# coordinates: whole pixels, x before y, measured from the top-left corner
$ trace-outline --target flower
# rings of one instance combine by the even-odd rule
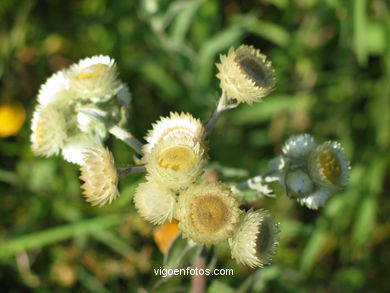
[[[232,235],[241,213],[236,200],[231,193],[230,189],[220,183],[201,183],[196,185],[191,185],[187,190],[180,194],[179,199],[177,213],[179,222],[179,228],[182,232],[184,238],[189,238],[197,243],[209,245],[218,243],[227,239]]]
[[[326,187],[330,189],[338,189],[344,186],[347,181],[348,181],[350,168],[349,163],[346,159],[345,155],[341,146],[338,142],[331,141],[327,141],[316,148],[311,154],[309,158],[308,166],[309,172],[312,178],[315,182],[321,186]]]
[[[272,257],[275,253],[276,247],[278,244],[278,234],[279,232],[278,225],[268,211],[262,210],[252,211],[254,210],[250,210],[243,215],[233,236],[228,240],[231,250],[232,257],[238,262],[252,267],[263,267],[263,265],[269,263]]]
[[[150,152],[154,145],[163,141],[166,139],[176,137],[187,137],[199,142],[202,142],[204,137],[204,128],[202,124],[199,119],[195,119],[191,114],[187,113],[182,113],[170,112],[170,117],[161,117],[160,120],[153,124],[153,129],[149,131],[144,139],[149,143],[144,145],[143,150],[145,154]]]
[[[82,133],[77,134],[72,136],[66,139],[62,148],[62,154],[65,160],[72,163],[80,165],[84,165],[84,158],[88,149],[101,146],[101,142],[86,134]]]
[[[172,191],[167,188],[162,187],[161,185],[150,179],[149,181],[138,185],[134,198],[134,202],[137,209],[141,216],[146,220],[154,224],[161,224],[166,221],[170,221],[172,220],[175,207],[176,203],[176,195]]]
[[[69,90],[69,85],[70,81],[65,75],[65,69],[54,74],[46,80],[46,82],[41,86],[37,97],[39,104],[43,106],[47,106],[48,104],[57,103],[61,106],[60,107],[66,106],[66,104],[74,100]]]
[[[93,56],[93,57],[82,59],[78,63],[71,66],[66,72],[66,76],[70,81],[69,87],[73,94],[78,98],[85,100],[91,100],[94,102],[106,101],[114,95],[120,90],[120,86],[118,86],[116,65],[113,59],[107,56]]]
[[[18,133],[22,126],[25,120],[25,109],[21,105],[14,103],[10,103],[8,104],[0,104],[0,137],[6,137],[14,135]]]
[[[221,63],[217,64],[216,65],[219,71],[217,76],[220,80],[220,87],[227,93],[228,97],[237,100],[238,103],[246,103],[251,104],[255,102],[261,101],[261,98],[269,94],[273,88],[275,81],[273,75],[273,70],[270,61],[266,61],[266,56],[260,53],[260,51],[252,46],[242,45],[236,50],[231,47],[227,55],[220,55]]]
[[[154,239],[160,251],[165,254],[168,250],[180,232],[178,228],[178,224],[179,222],[175,219],[171,220],[173,221],[167,221],[162,224],[156,228],[153,234]]]
[[[313,209],[315,210],[319,208],[319,207],[323,207],[331,195],[332,195],[333,191],[327,188],[323,187],[319,187],[312,193],[305,197],[301,198],[297,198],[297,201],[302,205],[306,205],[309,209]]]
[[[282,149],[283,153],[287,156],[293,159],[303,159],[307,157],[310,153],[310,152],[314,150],[316,146],[316,143],[314,139],[311,135],[307,134],[302,134],[298,135],[294,135],[289,138],[285,143]]]
[[[80,179],[84,181],[84,183],[81,187],[83,190],[83,194],[86,198],[86,201],[90,202],[93,205],[97,205],[101,206],[107,203],[110,203],[119,195],[117,187],[118,181],[118,174],[114,164],[114,159],[112,154],[107,148],[99,147],[94,147],[87,150],[84,155],[84,163],[81,168],[81,174]]]
[[[33,115],[32,123],[31,127],[32,131],[31,140],[32,145],[32,149],[35,154],[47,157],[56,154],[58,154],[64,143],[67,136],[66,131],[66,124],[64,114],[59,108],[55,107],[55,105],[50,104],[44,107],[42,106],[37,106]]]
[[[204,154],[204,150],[199,142],[195,142],[191,139],[187,137],[173,137],[155,145],[149,154],[145,155],[146,168],[150,176],[156,181],[165,186],[174,190],[178,190],[186,187],[198,179],[202,172],[205,163]]]

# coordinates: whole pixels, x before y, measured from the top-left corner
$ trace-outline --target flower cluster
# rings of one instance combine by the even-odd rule
[[[112,156],[107,149],[102,148],[107,132],[105,124],[87,115],[82,111],[94,111],[113,120],[118,119],[120,106],[109,102],[115,98],[120,102],[129,101],[130,95],[126,85],[117,78],[117,70],[114,60],[106,56],[96,56],[84,59],[75,64],[52,75],[41,87],[37,98],[38,104],[34,112],[31,125],[32,131],[31,140],[33,152],[38,155],[47,157],[61,153],[65,160],[82,166],[82,179],[93,178],[94,185],[87,183],[82,186],[86,194],[87,200],[94,204],[101,205],[112,200],[118,193],[116,189],[117,178],[116,171],[112,163]]]
[[[33,115],[31,140],[33,153],[46,157],[61,153],[67,161],[81,165],[81,180],[85,181],[81,187],[86,200],[93,205],[101,206],[116,199],[119,194],[117,187],[119,178],[112,153],[102,145],[108,132],[122,140],[143,157],[134,159],[136,165],[120,169],[121,176],[141,171],[146,173],[146,182],[138,184],[134,197],[134,203],[137,210],[144,219],[156,225],[174,221],[184,237],[200,245],[211,246],[227,240],[232,256],[237,262],[253,267],[260,267],[269,262],[275,251],[279,238],[278,224],[268,211],[262,209],[245,211],[240,206],[240,191],[247,189],[255,189],[266,195],[270,194],[269,188],[262,183],[278,179],[288,196],[313,209],[323,206],[333,193],[345,185],[350,168],[339,143],[330,141],[317,145],[312,136],[305,134],[291,137],[284,146],[282,155],[271,160],[265,173],[231,187],[221,182],[207,182],[204,175],[208,160],[206,138],[210,138],[211,130],[223,111],[234,108],[243,103],[259,102],[272,91],[275,83],[271,62],[253,46],[242,45],[236,49],[231,48],[227,55],[220,55],[221,63],[217,64],[222,93],[216,109],[205,127],[200,120],[187,113],[172,112],[155,123],[145,137],[146,143],[142,144],[131,134],[118,126],[120,106],[129,106],[130,94],[126,85],[119,80],[115,63],[110,57],[100,56],[85,59],[51,76],[41,88],[38,97],[38,104]]]
[[[258,211],[243,212],[239,207],[238,200],[234,197],[230,188],[220,182],[209,183],[203,179],[204,167],[207,161],[205,135],[204,127],[200,121],[189,114],[170,113],[170,117],[164,117],[155,123],[144,139],[148,142],[143,147],[144,161],[147,172],[147,182],[139,184],[134,197],[135,206],[142,217],[154,224],[160,224],[175,219],[179,221],[179,228],[183,236],[199,244],[212,245],[228,240],[231,248],[233,258],[240,262],[253,267],[262,265],[268,262],[273,254],[274,248],[278,241],[277,236],[278,232],[277,225],[268,212]],[[243,237],[249,241],[248,243],[242,241]],[[258,221],[253,221],[253,213]]]
[[[323,206],[332,194],[343,187],[348,180],[350,167],[340,144],[334,141],[328,141],[321,144],[317,145],[313,137],[308,134],[303,134],[290,137],[284,145],[282,150],[284,154],[278,158],[280,181],[288,196],[296,200],[311,209],[317,209]]]

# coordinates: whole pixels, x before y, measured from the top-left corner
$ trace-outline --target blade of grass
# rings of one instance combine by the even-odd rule
[[[75,236],[88,234],[114,226],[118,225],[123,219],[123,214],[115,214],[113,215],[105,216],[87,220],[81,222],[48,229],[43,231],[37,232],[11,239],[6,240],[0,243],[0,260],[4,258],[11,257],[21,251],[35,249],[67,239]]]

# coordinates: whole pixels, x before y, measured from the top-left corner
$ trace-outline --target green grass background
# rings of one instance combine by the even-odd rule
[[[34,156],[29,148],[30,121],[39,87],[51,74],[83,58],[98,54],[111,55],[117,62],[121,77],[129,86],[133,96],[130,120],[127,126],[137,137],[143,137],[152,122],[172,111],[187,111],[206,122],[214,109],[219,93],[215,64],[219,54],[242,43],[251,44],[263,51],[273,63],[277,81],[276,90],[261,103],[246,105],[225,113],[215,128],[210,141],[210,158],[233,171],[225,179],[229,182],[259,173],[273,156],[280,153],[282,142],[292,134],[308,132],[321,142],[330,139],[340,141],[352,165],[351,177],[347,187],[332,198],[323,210],[310,211],[284,196],[257,200],[254,206],[268,208],[281,223],[280,246],[271,266],[252,271],[231,261],[227,245],[217,246],[217,268],[234,268],[234,277],[211,277],[207,279],[207,292],[356,292],[390,292],[390,254],[390,167],[390,3],[385,0],[250,0],[246,1],[186,0],[135,0],[119,1],[97,0],[34,0],[0,0],[0,101],[18,101],[26,107],[28,117],[20,133],[13,137],[0,139],[0,292],[136,292],[142,288],[149,290],[158,280],[152,269],[162,266],[162,256],[151,237],[153,228],[136,214],[132,201],[133,191],[143,176],[131,176],[120,182],[121,196],[113,205],[101,208],[91,207],[80,196],[78,167],[56,157],[47,159]],[[121,142],[111,138],[108,143],[119,167],[127,166],[134,153]],[[174,277],[159,288],[158,292],[188,292],[191,281],[189,277]]]

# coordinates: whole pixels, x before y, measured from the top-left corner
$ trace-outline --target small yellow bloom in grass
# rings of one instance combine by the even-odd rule
[[[278,235],[279,231],[278,226],[271,215],[266,210],[259,210],[255,211],[251,210],[242,216],[241,220],[232,238],[229,239],[229,244],[231,249],[232,257],[238,262],[252,267],[261,267],[269,262],[275,253],[276,246],[278,245]]]
[[[84,190],[83,193],[87,201],[94,205],[102,206],[107,203],[111,203],[119,194],[117,187],[118,181],[118,176],[116,168],[114,164],[114,159],[111,152],[107,148],[99,147],[94,147],[86,150],[84,157],[84,163],[81,168],[81,174],[80,179],[86,182],[80,187]]]
[[[165,254],[174,240],[178,235],[180,232],[178,225],[179,222],[175,219],[174,218],[171,222],[167,221],[157,227],[153,233],[154,239],[157,245],[161,252]]]
[[[320,145],[312,152],[310,156],[308,165],[310,174],[315,182],[321,186],[329,188],[334,190],[340,188],[344,186],[348,180],[350,167],[342,148],[340,144],[331,140]]]
[[[198,243],[207,245],[216,244],[225,240],[232,235],[236,224],[238,222],[241,211],[236,200],[232,195],[230,189],[220,183],[202,183],[190,186],[187,190],[180,194],[177,213],[180,223],[179,228],[183,233],[183,237],[189,238]]]
[[[220,64],[216,64],[219,70],[217,76],[220,80],[220,87],[227,93],[228,97],[234,99],[239,103],[246,103],[250,104],[261,101],[261,98],[269,94],[272,90],[275,83],[271,62],[266,61],[266,56],[260,53],[260,51],[252,46],[242,45],[236,49],[230,48],[228,55],[220,55],[221,62]]]
[[[25,110],[21,105],[12,103],[13,104],[0,104],[0,137],[6,137],[14,135],[18,133],[22,126],[25,120]]]

